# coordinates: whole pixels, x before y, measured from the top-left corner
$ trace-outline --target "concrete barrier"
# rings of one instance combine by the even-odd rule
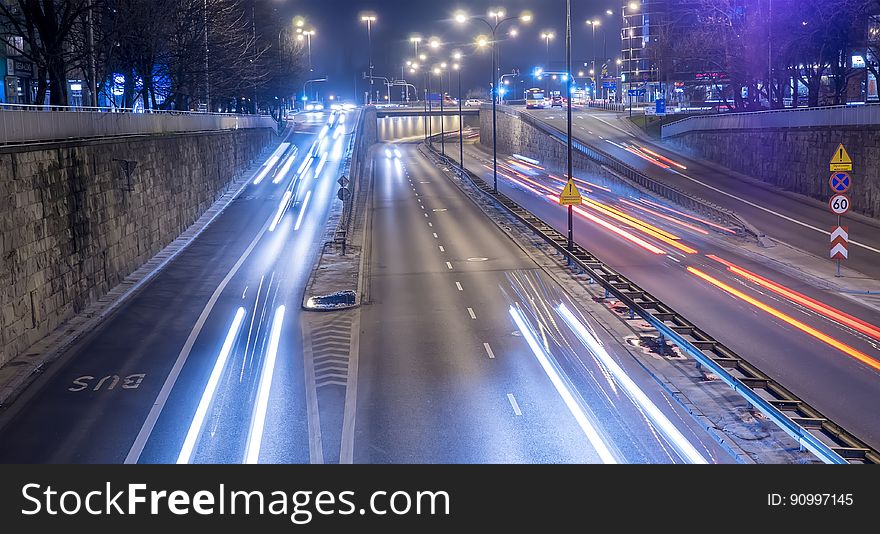
[[[30,111],[4,108],[0,107],[0,145],[87,138],[206,131],[218,131],[277,127],[276,121],[268,116],[166,112],[152,113],[83,111]]]

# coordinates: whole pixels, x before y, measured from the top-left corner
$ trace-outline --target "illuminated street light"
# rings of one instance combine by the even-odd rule
[[[471,20],[482,22],[491,30],[491,37],[480,36],[477,40],[478,48],[485,48],[491,44],[492,50],[492,106],[493,128],[493,175],[494,181],[493,192],[497,194],[498,190],[497,132],[497,117],[498,85],[497,81],[498,71],[498,61],[496,45],[498,30],[505,23],[518,20],[526,24],[532,20],[532,15],[528,12],[523,12],[517,17],[507,17],[503,9],[496,8],[489,11],[488,17],[493,19],[494,23],[482,17],[469,17],[464,11],[460,11],[455,14],[455,21],[462,25]]]
[[[373,14],[365,14],[361,16],[361,22],[367,23],[368,41],[369,50],[368,48],[369,64],[368,66],[370,82],[370,90],[368,95],[367,104],[372,103],[373,93],[373,83],[374,85],[373,71],[374,67],[372,53],[372,39],[371,35],[372,31],[372,25],[378,18]]]

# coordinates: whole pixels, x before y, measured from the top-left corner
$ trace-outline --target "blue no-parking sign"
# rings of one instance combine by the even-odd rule
[[[832,190],[837,193],[845,193],[851,188],[851,176],[845,172],[836,172],[831,175],[829,182]]]

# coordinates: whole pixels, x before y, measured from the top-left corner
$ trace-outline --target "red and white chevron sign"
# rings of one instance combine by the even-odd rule
[[[848,227],[842,226],[837,226],[833,228],[830,237],[831,248],[830,251],[830,258],[834,260],[843,260],[848,259]]]

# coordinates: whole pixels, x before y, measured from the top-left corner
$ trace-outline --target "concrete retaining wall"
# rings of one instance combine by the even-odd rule
[[[830,174],[828,164],[839,143],[843,143],[854,161],[853,186],[850,191],[854,210],[870,217],[880,218],[880,126],[848,126],[838,127],[720,130],[708,130],[691,132],[667,138],[664,142],[677,150],[694,158],[705,159],[741,173],[791,191],[823,201],[830,199],[831,191],[828,182]]]
[[[251,129],[226,132],[133,137],[122,140],[92,140],[0,149],[0,365],[13,358],[116,285],[193,223],[224,191],[236,174],[250,164],[276,136],[272,129]],[[129,182],[117,159],[136,160],[138,164]]]

